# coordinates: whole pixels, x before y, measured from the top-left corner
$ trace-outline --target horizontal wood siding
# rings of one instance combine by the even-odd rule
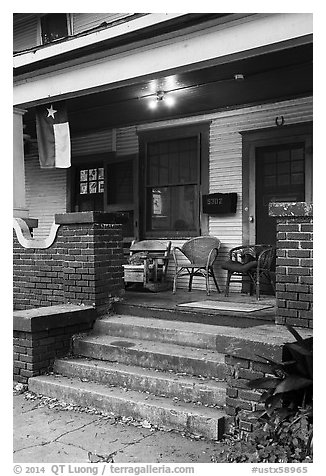
[[[25,175],[26,197],[26,202],[30,217],[38,219],[38,228],[34,230],[34,236],[38,238],[43,238],[48,236],[50,228],[54,220],[55,213],[62,213],[66,212],[66,169],[41,169],[39,163],[38,154],[28,155],[25,161]]]
[[[97,153],[108,152],[112,150],[112,131],[108,130],[106,131],[102,131],[90,134],[85,134],[81,136],[72,137],[71,144],[72,156],[82,156],[89,155],[91,156]]]
[[[117,128],[116,137],[116,151],[118,156],[138,154],[139,150],[138,139],[136,132],[136,126],[118,129]]]
[[[74,35],[99,27],[103,22],[108,24],[124,19],[128,20],[128,17],[133,15],[133,13],[74,13],[73,15],[72,13],[73,31]]]
[[[38,20],[36,16],[30,15],[25,17],[21,20],[14,23],[13,28],[13,51],[16,52],[23,51],[36,46],[39,44],[37,33],[37,24]]]

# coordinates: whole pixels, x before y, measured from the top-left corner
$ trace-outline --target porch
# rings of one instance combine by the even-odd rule
[[[178,289],[176,294],[171,293],[173,289],[157,293],[153,293],[139,287],[137,290],[131,288],[126,290],[125,295],[114,304],[114,311],[119,314],[123,314],[175,321],[194,322],[205,324],[245,328],[275,323],[276,311],[276,296],[263,295],[258,302],[255,296],[238,292],[231,292],[227,298],[223,293],[211,292],[209,297],[204,290],[194,290],[190,292],[185,289]]]

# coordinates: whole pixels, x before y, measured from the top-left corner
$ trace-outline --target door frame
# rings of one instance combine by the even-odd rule
[[[245,131],[240,132],[242,136],[242,228],[243,244],[255,243],[256,239],[256,175],[255,171],[256,163],[256,149],[260,147],[286,144],[294,142],[305,142],[305,202],[312,202],[312,139],[313,131],[312,122],[264,129],[263,130]]]
[[[140,239],[147,239],[146,222],[146,209],[145,182],[147,151],[147,146],[148,142],[159,141],[173,139],[180,139],[197,136],[198,140],[198,154],[200,161],[198,165],[199,169],[198,198],[198,209],[199,235],[208,235],[209,228],[208,225],[208,216],[202,212],[202,195],[209,193],[209,138],[211,121],[199,121],[195,123],[178,125],[174,126],[169,125],[164,127],[138,131],[139,148],[139,226]],[[186,232],[177,232],[166,234],[163,231],[159,238],[176,239],[187,239],[195,236]]]
[[[113,213],[117,212],[132,211],[133,213],[133,236],[123,238],[123,241],[130,244],[134,240],[139,240],[139,200],[137,187],[138,181],[138,156],[137,152],[132,154],[124,155],[119,155],[115,154],[110,160],[106,162],[105,167],[106,185],[105,189],[104,204],[104,211]],[[132,202],[126,203],[108,204],[108,196],[107,198],[108,190],[108,168],[113,164],[126,162],[128,161],[132,161],[133,189],[133,197]]]
[[[107,161],[114,160],[116,155],[115,152],[108,151],[110,152],[103,152],[89,153],[84,155],[80,155],[72,156],[71,167],[67,169],[67,176],[66,199],[66,212],[75,212],[76,200],[75,200],[77,191],[76,188],[77,184],[76,169],[80,167],[91,168],[95,164],[102,164],[105,170]],[[103,210],[105,210],[105,206],[107,181],[105,176],[104,182],[103,205]]]

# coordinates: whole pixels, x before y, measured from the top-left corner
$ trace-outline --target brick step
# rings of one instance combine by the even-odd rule
[[[201,380],[197,378],[160,371],[142,368],[135,366],[121,364],[116,362],[112,363],[93,359],[75,359],[67,358],[56,360],[54,366],[54,372],[65,376],[76,377],[93,381],[103,384],[125,388],[132,390],[147,392],[154,395],[176,398],[183,401],[190,402],[199,402],[204,405],[219,406],[223,406],[225,402],[226,390],[226,383],[222,382],[207,380]]]
[[[224,421],[225,413],[220,410],[172,400],[166,398],[123,389],[92,382],[84,382],[75,377],[68,377],[56,375],[34,377],[29,380],[29,388],[32,392],[61,400],[67,403],[75,404],[79,406],[95,408],[102,411],[111,413],[115,416],[131,417],[139,421],[146,420],[151,424],[164,429],[173,429],[181,431],[188,431],[193,434],[203,436],[209,439],[220,440],[224,431]]]
[[[137,365],[141,367],[150,368],[167,371],[171,370],[197,376],[213,377],[217,379],[224,380],[227,372],[227,367],[224,362],[224,355],[215,351],[208,349],[201,349],[173,344],[133,339],[128,338],[128,340],[106,335],[90,335],[86,336],[76,336],[73,342],[73,354],[113,362],[120,362],[129,365]]]

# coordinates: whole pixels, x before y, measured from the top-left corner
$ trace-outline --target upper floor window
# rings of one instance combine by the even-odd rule
[[[46,44],[68,36],[68,28],[67,13],[53,13],[47,14],[41,17],[41,26],[42,44]]]

